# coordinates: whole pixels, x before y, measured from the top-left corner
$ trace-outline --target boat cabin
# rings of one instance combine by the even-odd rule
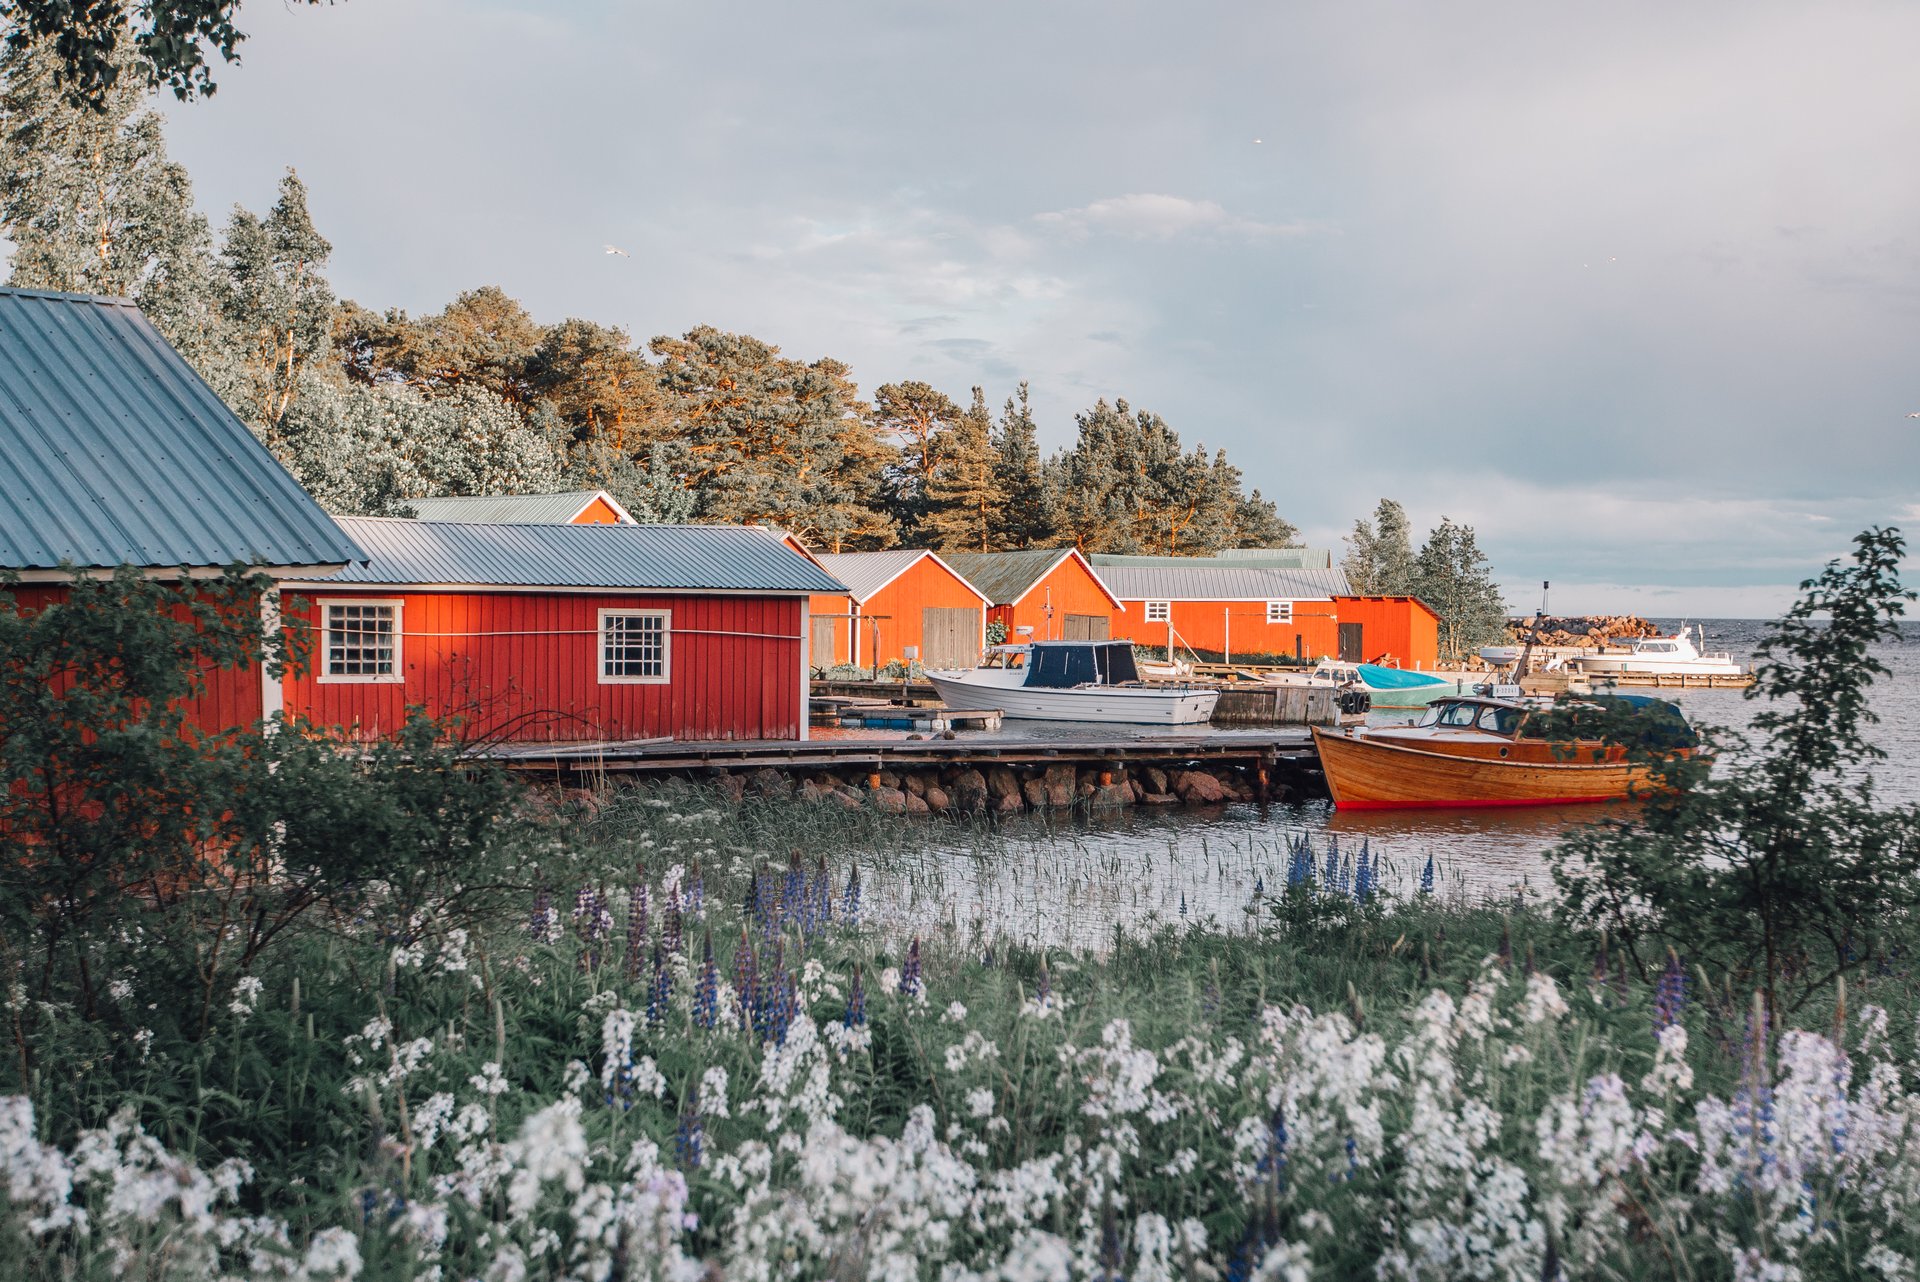
[[[1564,741],[1570,729],[1574,742],[1594,742],[1600,738],[1600,720],[1624,712],[1638,718],[1634,728],[1642,746],[1664,749],[1692,748],[1697,737],[1681,710],[1670,702],[1645,696],[1600,695],[1565,705],[1538,707],[1485,696],[1447,697],[1435,700],[1410,727],[1402,727],[1402,733],[1421,732],[1418,737],[1453,737],[1492,736],[1506,740]],[[1569,717],[1542,717],[1539,713],[1566,712]]]
[[[1027,675],[1023,683],[1026,687],[1063,689],[1086,685],[1108,686],[1135,683],[1141,680],[1130,641],[1040,641],[1023,644],[994,646],[989,649],[984,668],[1024,669]]]

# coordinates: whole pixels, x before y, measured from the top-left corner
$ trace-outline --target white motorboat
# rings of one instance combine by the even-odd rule
[[[1261,679],[1266,683],[1283,686],[1317,688],[1341,688],[1361,683],[1356,664],[1323,657],[1314,668],[1285,671],[1270,670],[1261,674]]]
[[[1704,653],[1693,643],[1692,634],[1697,631],[1704,645],[1704,630],[1684,626],[1671,637],[1636,638],[1631,641],[1629,650],[1574,656],[1565,661],[1568,669],[1585,676],[1676,676],[1745,675],[1746,670],[1734,661],[1728,652]]]
[[[925,674],[949,708],[960,710],[998,710],[1011,719],[1166,725],[1202,724],[1209,720],[1220,693],[1215,688],[1140,684],[1130,641],[1049,641],[992,647],[982,668],[930,671]]]

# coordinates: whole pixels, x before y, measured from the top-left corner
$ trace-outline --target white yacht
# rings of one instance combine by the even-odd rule
[[[1141,684],[1130,641],[1049,641],[991,647],[984,665],[973,669],[928,671],[926,675],[949,708],[960,710],[998,710],[1011,719],[1168,725],[1207,723],[1220,694],[1215,688]]]
[[[1702,653],[1691,638],[1697,632],[1704,645],[1704,629],[1684,626],[1671,637],[1636,638],[1630,642],[1630,649],[1569,657],[1565,665],[1569,670],[1584,676],[1621,676],[1625,675],[1676,676],[1745,675],[1746,669],[1736,663],[1729,652]]]

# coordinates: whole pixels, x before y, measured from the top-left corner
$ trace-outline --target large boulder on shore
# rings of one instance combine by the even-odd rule
[[[1047,789],[1043,778],[1034,778],[1023,781],[1021,786],[1024,797],[1028,806],[1034,809],[1044,809],[1049,805]]]
[[[1077,779],[1076,768],[1071,765],[1056,764],[1048,767],[1043,775],[1043,782],[1047,805],[1056,808],[1069,808],[1074,804]]]
[[[884,813],[901,814],[907,811],[906,793],[899,788],[880,787],[869,791],[869,799],[874,808]]]
[[[952,804],[948,794],[945,790],[935,785],[930,784],[925,788],[924,799],[929,809],[936,812],[945,811]]]
[[[996,800],[1008,797],[1020,798],[1021,794],[1020,781],[1011,769],[1003,766],[996,766],[989,769],[986,778],[989,792]]]
[[[978,809],[986,803],[988,792],[987,779],[977,769],[967,768],[957,772],[952,781],[952,793],[956,802],[961,808],[969,810]]]
[[[1190,803],[1209,804],[1225,801],[1229,795],[1219,780],[1205,771],[1192,770],[1179,773],[1173,781],[1174,790],[1184,800]]]

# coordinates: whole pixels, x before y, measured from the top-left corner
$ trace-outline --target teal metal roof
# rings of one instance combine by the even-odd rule
[[[617,514],[630,521],[622,507],[604,490],[581,490],[554,494],[474,496],[443,496],[409,499],[405,502],[419,519],[426,520],[492,523],[570,523],[596,499],[604,499]]]
[[[237,562],[311,568],[338,566],[361,558],[360,551],[127,300],[0,288],[0,567],[24,570],[115,567],[215,567]]]
[[[845,592],[845,587],[808,558],[793,551],[775,533],[755,527],[712,525],[567,524],[444,522],[385,517],[341,517],[338,522],[369,558],[320,583],[328,585],[531,587],[763,592],[776,595]]]

